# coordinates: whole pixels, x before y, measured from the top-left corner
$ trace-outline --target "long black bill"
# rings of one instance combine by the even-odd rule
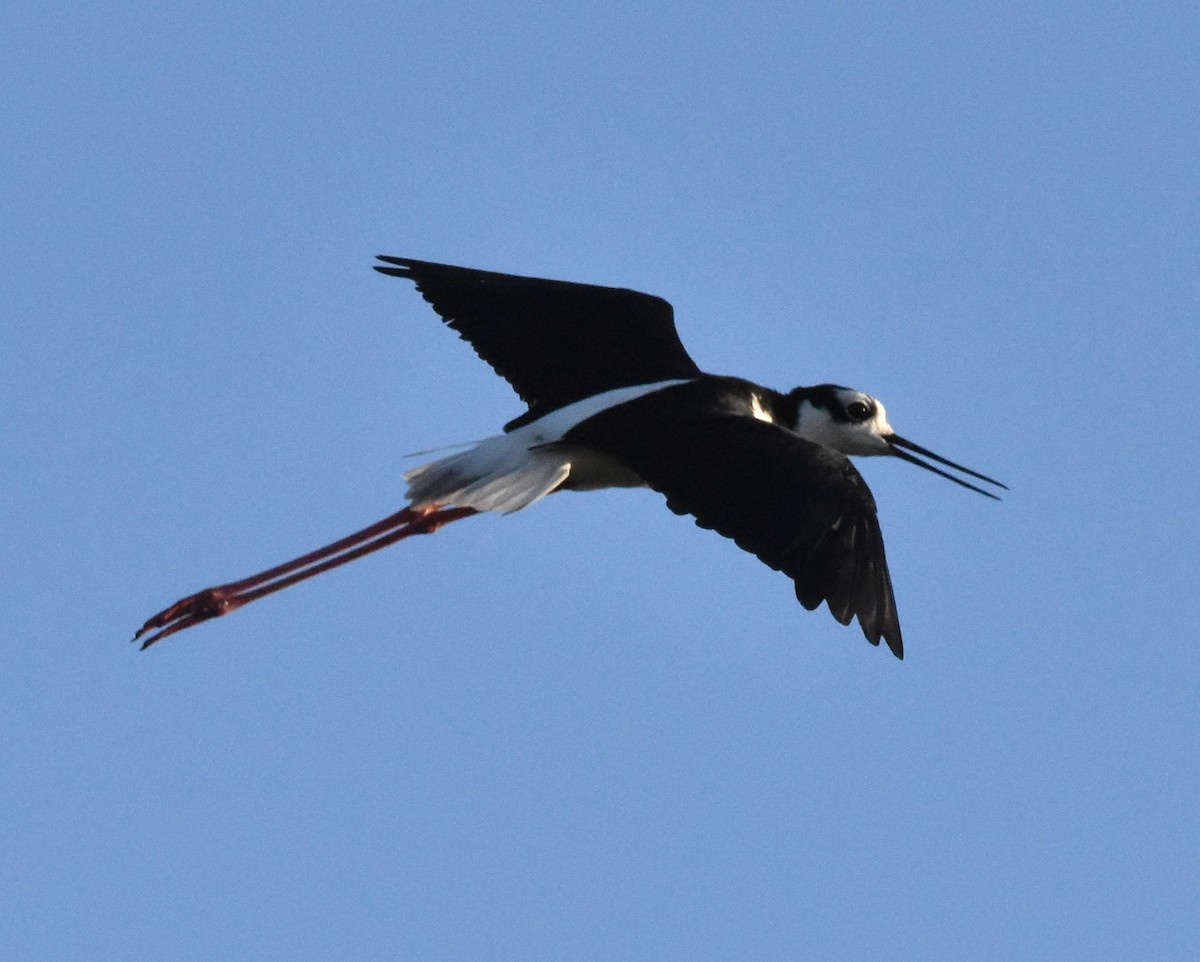
[[[998,496],[928,463],[907,452],[912,451],[940,464],[945,465],[967,475],[1008,491],[1007,486],[996,480],[944,458],[895,434],[891,434],[885,438],[892,448],[892,454],[903,460],[917,465],[950,480],[959,485],[993,499],[1000,500]]]

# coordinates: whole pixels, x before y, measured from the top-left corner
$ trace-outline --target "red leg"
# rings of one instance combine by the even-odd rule
[[[246,604],[387,546],[412,535],[432,533],[446,524],[475,513],[475,509],[429,505],[416,509],[406,508],[362,530],[302,556],[244,579],[207,589],[182,599],[149,619],[135,634],[135,641],[148,632],[156,632],[143,642],[142,649],[170,635],[199,623],[228,613]]]

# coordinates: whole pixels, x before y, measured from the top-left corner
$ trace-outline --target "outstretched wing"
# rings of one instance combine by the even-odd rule
[[[876,646],[882,638],[898,659],[903,657],[902,637],[874,499],[864,480],[846,457],[773,424],[730,411],[690,409],[688,404],[664,405],[660,391],[657,406],[636,401],[602,412],[570,431],[563,441],[583,444],[619,460],[666,498],[668,507],[676,513],[693,515],[700,527],[714,530],[794,580],[796,597],[809,611],[826,602],[835,619],[846,626],[856,617],[866,638]]]
[[[382,255],[376,271],[413,280],[426,301],[499,374],[506,379],[529,406],[531,411],[506,427],[510,429],[567,404],[616,388],[697,375],[701,372],[682,345],[675,329],[672,306],[664,299],[630,290],[503,274]]]

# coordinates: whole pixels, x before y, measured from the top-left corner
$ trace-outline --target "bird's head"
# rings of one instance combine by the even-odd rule
[[[860,391],[838,385],[825,384],[793,390],[790,395],[797,403],[795,432],[805,439],[836,450],[846,455],[865,456],[894,456],[919,466],[988,497],[997,498],[993,494],[918,458],[918,454],[974,478],[1007,490],[1006,486],[993,479],[948,460],[897,435],[888,422],[885,408],[879,400]]]

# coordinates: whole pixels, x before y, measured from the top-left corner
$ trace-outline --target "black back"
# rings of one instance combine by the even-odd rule
[[[825,601],[836,620],[847,626],[856,616],[867,639],[875,646],[883,638],[896,656],[903,657],[903,645],[875,502],[864,480],[846,456],[751,415],[750,395],[758,393],[769,410],[785,400],[781,396],[737,379],[706,376],[690,383],[665,389],[602,412],[569,431],[563,442],[583,444],[617,459],[666,497],[668,507],[678,514],[692,514],[700,527],[714,530],[793,579],[798,600],[810,611]]]
[[[375,265],[379,272],[413,280],[426,301],[495,371],[508,381],[531,410],[505,427],[508,431],[559,407],[616,388],[697,375],[701,372],[682,345],[675,329],[672,306],[664,299],[631,290],[503,274],[403,258],[379,256],[387,266]]]

